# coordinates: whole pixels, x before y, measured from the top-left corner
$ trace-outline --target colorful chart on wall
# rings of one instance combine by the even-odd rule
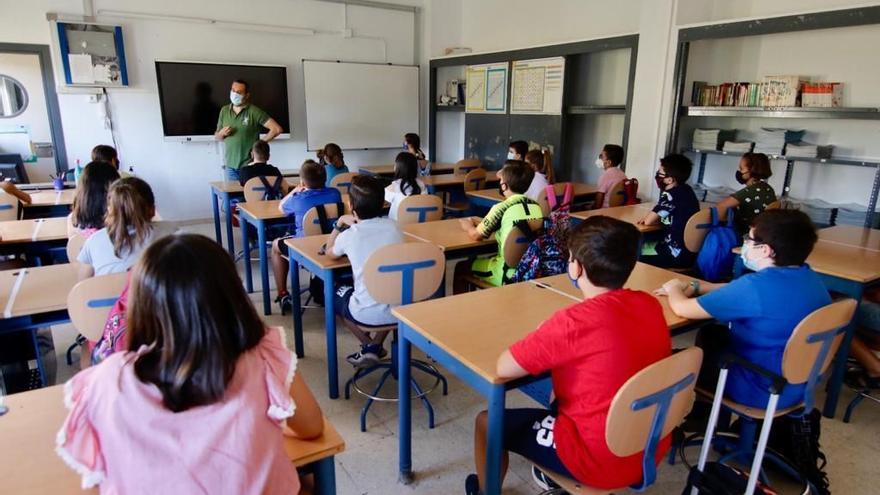
[[[511,110],[511,114],[546,114],[557,115],[562,113],[563,89],[565,62],[563,57],[548,58],[518,61],[513,62]]]
[[[508,63],[502,63],[468,66],[466,72],[466,94],[465,109],[467,113],[505,113],[507,109],[507,85]]]

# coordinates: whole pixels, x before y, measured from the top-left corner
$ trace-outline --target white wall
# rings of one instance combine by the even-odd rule
[[[657,161],[664,151],[671,113],[672,81],[678,27],[699,23],[721,22],[854,7],[878,3],[849,0],[746,0],[734,2],[726,0],[550,0],[541,2],[539,9],[530,0],[483,0],[463,3],[460,44],[477,52],[506,50],[636,32],[640,35],[626,171],[641,180],[643,196],[655,195],[652,178]],[[774,73],[799,73],[849,82],[847,105],[879,106],[876,95],[880,74],[880,65],[863,63],[876,58],[872,51],[880,41],[880,30],[876,26],[779,35],[753,39],[728,40],[691,45],[691,76],[714,82],[747,78]],[[799,165],[792,186],[792,195],[838,203],[866,203],[873,176],[872,170],[844,167]],[[880,158],[880,128],[875,121],[784,121],[788,124],[810,129],[809,140],[837,145],[840,155]],[[733,185],[733,170],[729,164],[721,161],[710,166],[705,180],[710,183]],[[781,122],[752,119],[724,120],[724,125],[750,129]],[[608,127],[606,137],[614,134],[615,121],[596,124]],[[777,180],[781,183],[785,164],[776,164]],[[442,56],[442,46],[431,46],[431,56]],[[588,133],[591,138],[603,136],[601,128]],[[588,164],[573,164],[573,169],[590,169]],[[703,120],[694,123],[721,125]]]
[[[301,65],[302,58],[411,64],[420,60],[412,13],[351,6],[347,10],[347,27],[353,30],[354,37],[348,40],[337,34],[303,36],[218,28],[211,25],[157,20],[117,19],[99,15],[99,22],[120,23],[123,27],[131,88],[109,90],[121,161],[152,184],[164,217],[174,220],[210,217],[208,182],[221,179],[222,154],[218,143],[165,143],[161,126],[154,63],[156,59],[274,64],[287,66],[291,114],[292,138],[272,142],[272,162],[282,168],[297,168],[309,155],[305,150],[305,117]],[[95,10],[107,9],[302,27],[325,31],[341,31],[346,25],[345,5],[304,0],[263,0],[257,4],[245,4],[230,0],[204,0],[140,2],[136,0],[94,0]],[[98,117],[96,104],[88,103],[88,95],[64,94],[59,96],[68,155],[71,163],[78,158],[86,162],[92,145],[110,142],[110,135]],[[30,0],[4,6],[4,19],[17,19],[12,31],[3,30],[1,41],[49,44],[50,26],[45,17],[47,11],[83,16],[82,3],[78,1]],[[346,160],[351,166],[390,162],[397,150],[347,151]],[[400,2],[419,5],[419,1]]]

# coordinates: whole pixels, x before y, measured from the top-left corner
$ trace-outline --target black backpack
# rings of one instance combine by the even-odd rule
[[[813,493],[820,495],[830,495],[830,490],[828,477],[824,470],[827,463],[826,455],[821,451],[819,442],[821,426],[821,414],[819,410],[814,408],[808,413],[799,416],[787,415],[775,419],[768,444],[768,448],[785,460],[800,473],[804,480],[812,485]]]

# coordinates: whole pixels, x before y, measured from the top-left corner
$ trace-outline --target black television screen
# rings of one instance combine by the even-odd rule
[[[252,103],[264,110],[281,125],[284,133],[291,133],[287,89],[286,66],[260,66],[208,63],[156,61],[157,78],[164,135],[169,137],[206,136],[213,135],[221,107],[230,103],[229,94],[232,81],[239,78],[248,82]]]

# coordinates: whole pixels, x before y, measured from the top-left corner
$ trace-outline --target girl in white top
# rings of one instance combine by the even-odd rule
[[[155,214],[155,199],[150,187],[144,180],[134,177],[129,177],[113,182],[108,192],[106,226],[88,238],[78,256],[77,261],[82,264],[79,273],[80,280],[92,276],[126,272],[134,265],[143,250],[154,238],[158,237],[155,226],[151,220]]]
[[[549,159],[549,153],[543,150],[535,149],[527,152],[524,160],[534,171],[534,177],[525,195],[529,198],[537,201],[539,193],[552,183],[552,166]]]
[[[398,208],[403,199],[408,196],[416,194],[427,194],[427,188],[424,182],[418,178],[419,168],[417,158],[412,154],[407,152],[403,152],[398,154],[395,160],[395,178],[391,184],[385,188],[384,196],[386,201],[390,204],[389,218],[396,221],[398,217]]]

